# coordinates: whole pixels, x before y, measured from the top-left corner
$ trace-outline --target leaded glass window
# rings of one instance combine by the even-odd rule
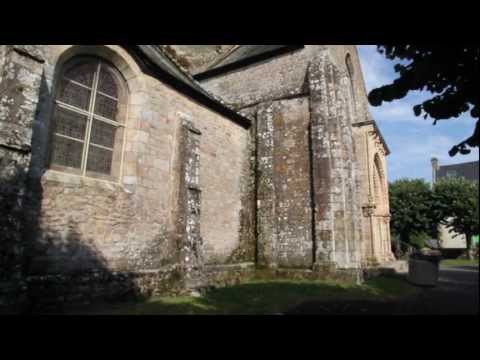
[[[85,175],[115,176],[119,173],[120,161],[120,152],[122,147],[126,97],[125,87],[117,70],[107,63],[101,60],[92,58],[77,58],[67,66],[59,82],[58,93],[56,97],[53,124],[53,141],[51,159],[51,167],[75,172]]]

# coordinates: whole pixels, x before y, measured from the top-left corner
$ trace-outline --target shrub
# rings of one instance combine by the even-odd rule
[[[409,242],[410,244],[418,249],[422,249],[422,248],[426,247],[426,241],[430,239],[430,236],[425,232],[419,232],[417,233],[411,234],[409,238]]]

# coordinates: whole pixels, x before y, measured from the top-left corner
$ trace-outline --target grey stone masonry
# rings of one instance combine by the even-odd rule
[[[391,260],[386,157],[390,151],[368,111],[367,98],[358,54],[354,45],[298,45],[275,51],[261,45],[138,45],[0,45],[0,307],[26,304],[28,309],[72,302],[85,303],[103,299],[140,298],[165,294],[196,294],[210,286],[237,283],[258,275],[323,279],[359,279],[363,268]],[[93,171],[90,164],[102,164],[103,170]],[[208,70],[223,62],[229,66]],[[79,105],[78,101],[88,103],[88,109]],[[104,85],[113,92],[103,93]],[[112,117],[101,115],[105,109]]]
[[[342,75],[326,54],[312,61],[310,65],[308,74],[310,93],[312,156],[313,160],[313,186],[315,209],[314,223],[316,246],[316,260],[317,266],[324,264],[328,266],[333,265],[342,268],[355,268],[359,266],[360,237],[359,226],[360,228],[356,197],[357,186],[354,167],[355,159],[352,136],[351,123],[351,114],[348,110],[348,88],[342,80]]]
[[[276,195],[273,178],[274,171],[273,166],[274,137],[273,118],[273,105],[268,103],[259,108],[257,116],[257,221],[257,262],[259,267],[276,267],[276,245],[277,241],[276,206]]]
[[[180,222],[183,229],[183,235],[180,244],[180,256],[183,266],[186,289],[194,290],[205,286],[203,244],[200,229],[201,195],[200,182],[200,156],[199,147],[201,132],[193,126],[191,122],[184,119],[181,130],[182,131],[180,144],[181,148],[181,172],[179,201],[180,213]]]
[[[43,57],[40,49],[34,46],[26,45],[11,45],[2,47],[0,59],[0,214],[0,230],[2,241],[0,252],[0,307],[13,302],[18,305],[22,302],[24,286],[22,282],[22,269],[24,245],[22,239],[22,223],[28,174],[30,165],[31,155],[32,127],[37,109],[40,88],[42,80],[42,69]]]

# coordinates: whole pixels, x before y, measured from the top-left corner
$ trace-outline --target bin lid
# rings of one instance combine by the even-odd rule
[[[418,250],[412,253],[410,257],[413,259],[421,260],[434,261],[439,261],[442,255],[440,251],[439,250],[423,249],[422,250]]]

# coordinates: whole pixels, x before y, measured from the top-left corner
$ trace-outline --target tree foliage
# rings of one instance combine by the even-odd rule
[[[467,238],[467,249],[470,250],[472,236],[479,233],[479,208],[478,197],[479,187],[478,183],[461,178],[447,178],[441,180],[435,184],[432,196],[432,220],[447,226],[451,232],[455,232],[461,234],[465,234]]]
[[[477,120],[473,134],[469,138],[454,146],[449,153],[452,157],[459,152],[467,155],[470,151],[466,146],[479,147],[480,91],[480,46],[448,46],[416,45],[379,45],[377,50],[390,60],[401,60],[407,64],[396,64],[394,69],[400,76],[391,83],[372,90],[369,94],[369,101],[372,106],[380,106],[384,100],[388,102],[405,97],[410,90],[428,90],[433,94],[432,98],[413,106],[414,115],[433,118],[435,126],[438,120],[455,118],[470,110],[470,115]]]
[[[431,217],[431,191],[429,183],[421,179],[402,179],[394,182],[389,185],[390,206],[391,214],[391,228],[393,233],[400,238],[401,241],[413,244],[412,241],[417,245],[417,238],[425,233],[431,234],[434,227]]]
[[[391,183],[389,187],[391,218],[391,227],[394,237],[399,237],[401,241],[408,243],[416,247],[422,247],[426,239],[437,237],[437,225],[442,224],[447,226],[451,232],[455,232],[459,234],[465,234],[467,238],[467,249],[470,256],[471,240],[472,236],[479,233],[479,203],[478,199],[479,189],[478,183],[461,178],[446,178],[437,182],[432,190],[429,184],[422,179],[402,179]]]

